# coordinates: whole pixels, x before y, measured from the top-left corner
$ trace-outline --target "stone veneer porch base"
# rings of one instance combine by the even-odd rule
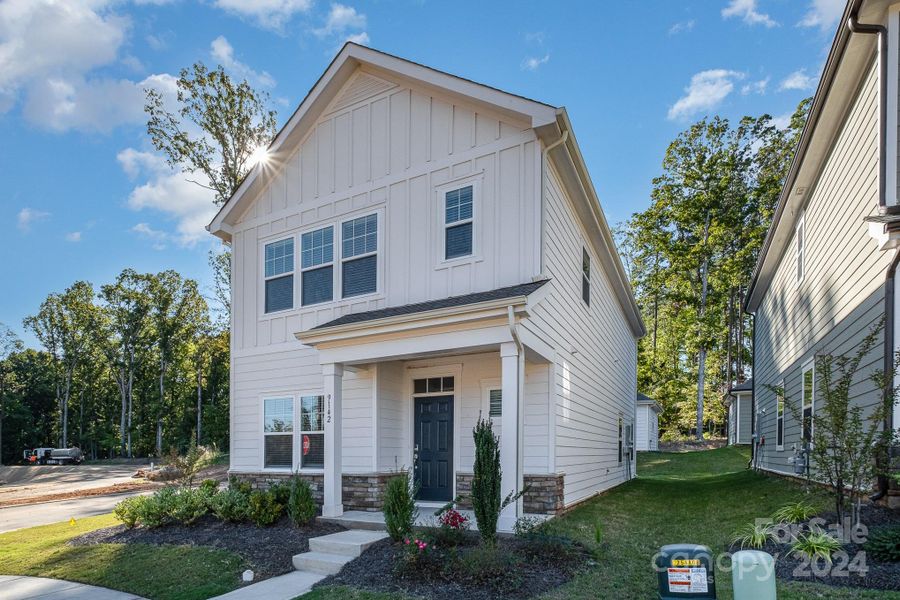
[[[523,497],[523,512],[527,514],[537,514],[556,515],[562,512],[564,508],[564,474],[524,474],[524,483],[526,491]],[[464,472],[457,472],[457,495],[461,498],[459,504],[460,508],[471,509],[472,505],[469,499],[473,474]]]

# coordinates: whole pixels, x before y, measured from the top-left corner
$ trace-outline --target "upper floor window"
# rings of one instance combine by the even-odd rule
[[[293,308],[294,268],[294,238],[289,238],[265,245],[265,312],[268,313]]]
[[[782,380],[778,389],[776,399],[777,403],[776,424],[776,449],[783,449],[784,431],[784,381]]]
[[[473,186],[471,185],[462,188],[445,192],[445,260],[473,255],[473,236],[474,214]]]
[[[802,375],[802,439],[804,443],[811,445],[813,436],[814,428],[813,418],[814,414],[814,365],[811,363],[804,367]]]
[[[796,271],[796,280],[798,284],[803,281],[805,274],[805,218],[802,214],[795,228],[795,249]]]
[[[293,397],[264,398],[264,407],[264,468],[282,468],[291,469],[293,464]]]
[[[333,289],[334,233],[332,225],[317,230],[301,234],[301,305],[308,305],[333,300]]]
[[[583,248],[582,261],[582,298],[586,305],[590,306],[590,257],[585,247]]]
[[[377,215],[373,214],[344,222],[342,226],[342,297],[346,298],[375,292],[377,288]]]

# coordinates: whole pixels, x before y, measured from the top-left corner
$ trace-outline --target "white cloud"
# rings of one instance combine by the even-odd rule
[[[692,76],[690,84],[685,90],[685,95],[669,108],[668,115],[669,120],[687,117],[705,111],[711,110],[720,104],[734,89],[734,82],[744,78],[744,74],[736,71],[721,69],[714,69],[700,72]]]
[[[535,71],[550,60],[550,54],[548,53],[541,57],[526,57],[522,62],[520,66],[522,70]]]
[[[763,79],[748,83],[741,87],[741,95],[748,95],[753,93],[762,95],[766,92],[771,78],[767,76]]]
[[[211,55],[216,60],[227,70],[241,79],[245,79],[255,85],[266,87],[272,87],[276,84],[274,79],[267,71],[257,72],[247,65],[239,61],[234,58],[234,50],[232,46],[224,36],[220,36],[211,42]]]
[[[65,240],[69,242],[77,243],[82,241],[82,231],[75,231],[65,234]]]
[[[524,35],[525,41],[531,43],[535,43],[541,45],[543,45],[546,36],[543,31],[538,31],[534,32],[529,32]]]
[[[214,0],[215,6],[233,14],[253,20],[262,27],[279,30],[296,14],[308,12],[312,6],[312,0]]]
[[[358,12],[355,8],[338,3],[332,3],[325,25],[314,32],[321,37],[327,36],[333,34],[343,34],[345,31],[353,29],[365,29],[367,25],[367,19],[365,15]]]
[[[17,215],[17,228],[21,231],[26,233],[30,231],[33,224],[49,217],[51,213],[41,210],[25,207],[20,210]]]
[[[364,31],[359,33],[350,35],[346,37],[345,42],[350,42],[355,43],[361,45],[368,45],[370,41],[370,38],[367,32]]]
[[[214,193],[189,179],[204,184],[209,182],[199,173],[187,174],[171,170],[161,156],[127,147],[116,156],[126,175],[132,178],[143,176],[147,181],[133,189],[127,200],[128,207],[136,211],[152,210],[160,212],[175,223],[175,233],[157,232],[165,235],[150,235],[149,227],[144,223],[134,231],[159,243],[164,240],[173,240],[180,245],[190,247],[208,236],[205,228],[217,210],[213,203]]]
[[[846,0],[811,0],[808,11],[797,25],[803,27],[817,27],[824,30],[831,29],[836,23],[843,13],[844,8],[846,4]]]
[[[136,234],[143,239],[151,241],[153,249],[162,250],[166,248],[170,236],[164,231],[153,229],[149,224],[142,222],[133,226],[130,231]]]
[[[675,35],[681,33],[688,32],[692,31],[696,23],[694,19],[689,20],[675,23],[670,27],[668,31],[669,35]]]
[[[779,87],[780,90],[809,90],[813,88],[815,84],[813,78],[806,74],[805,69],[800,69],[788,75],[781,83]]]
[[[781,130],[785,129],[790,125],[793,113],[789,112],[782,115],[773,117],[772,120],[772,124],[777,128]]]
[[[746,23],[750,25],[755,25],[760,24],[769,27],[774,27],[779,24],[767,14],[758,12],[756,0],[731,0],[729,3],[721,12],[722,17],[726,19],[733,18],[740,18]]]
[[[156,51],[161,51],[167,49],[170,43],[174,38],[174,33],[170,31],[154,34],[146,34],[145,39],[150,48]]]

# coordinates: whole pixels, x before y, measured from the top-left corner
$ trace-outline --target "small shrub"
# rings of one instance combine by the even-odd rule
[[[242,522],[248,519],[249,505],[249,495],[241,492],[236,489],[230,489],[219,492],[209,500],[210,508],[217,518],[224,521],[233,523]]]
[[[469,529],[470,524],[469,519],[456,510],[451,505],[442,510],[438,515],[438,527],[434,532],[438,545],[442,547],[449,548],[459,546],[464,540],[466,531]]]
[[[229,477],[229,489],[235,490],[238,492],[249,496],[252,491],[252,484],[248,481],[239,479],[239,478],[233,475]]]
[[[410,475],[408,471],[402,471],[398,475],[389,479],[385,487],[383,507],[386,528],[392,540],[399,541],[410,536],[417,516],[417,510],[415,504],[415,491],[410,480]]]
[[[268,490],[273,496],[276,502],[277,503],[283,506],[287,506],[291,491],[291,483],[288,481],[282,481],[278,482],[275,482],[269,485]]]
[[[128,528],[134,528],[139,522],[143,504],[149,499],[145,496],[134,496],[125,499],[116,505],[113,512],[115,517],[124,524]]]
[[[174,496],[169,512],[169,516],[172,520],[185,525],[191,525],[208,512],[208,493],[198,489],[197,490],[186,488],[177,492]]]
[[[178,471],[182,485],[190,487],[193,483],[194,479],[200,471],[214,463],[218,458],[220,453],[215,447],[199,446],[193,440],[186,453],[182,455],[178,453],[176,448],[172,448],[167,459],[168,465]]]
[[[481,545],[462,555],[458,563],[458,567],[464,577],[475,584],[491,586],[496,589],[517,589],[520,584],[520,560],[511,553],[505,549],[487,545]]]
[[[293,523],[297,526],[304,526],[314,519],[317,509],[309,482],[299,477],[295,477],[291,479],[290,487],[290,491],[287,503],[287,511]]]
[[[785,523],[794,524],[806,522],[815,516],[818,512],[814,506],[804,501],[800,501],[783,506],[774,512],[772,516],[773,520],[778,523]]]
[[[747,547],[757,549],[762,548],[768,540],[774,539],[775,533],[770,523],[751,523],[736,532],[732,540],[732,545],[739,544],[741,549]]]
[[[864,550],[874,559],[883,562],[900,562],[900,526],[893,526],[874,530],[870,535],[868,539],[863,546]]]
[[[496,544],[497,525],[501,511],[510,504],[518,500],[525,490],[516,493],[512,489],[501,502],[501,488],[502,474],[500,460],[500,439],[494,434],[491,419],[485,420],[480,417],[473,431],[475,454],[471,487],[471,498],[480,536],[485,543],[492,546]]]
[[[204,479],[199,486],[199,489],[210,495],[211,495],[217,492],[219,487],[219,482],[215,480],[211,479]]]
[[[248,516],[251,521],[259,527],[266,527],[276,522],[282,514],[284,507],[276,501],[275,495],[268,491],[254,490],[249,497]]]
[[[823,531],[814,531],[808,534],[798,537],[791,546],[791,553],[795,555],[803,555],[811,561],[821,558],[830,564],[831,562],[831,554],[841,548],[841,543],[835,538],[829,534]]]
[[[534,532],[543,522],[543,520],[534,516],[522,516],[517,519],[513,528],[514,535],[518,537],[524,537]]]
[[[172,487],[166,487],[159,490],[150,496],[146,497],[146,501],[140,504],[137,511],[137,520],[140,524],[149,528],[156,528],[171,522],[171,516],[176,500],[176,489]]]

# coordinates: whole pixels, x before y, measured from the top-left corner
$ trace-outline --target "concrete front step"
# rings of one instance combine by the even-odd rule
[[[350,530],[310,539],[309,542],[310,552],[341,555],[355,558],[359,556],[367,549],[377,542],[388,537],[386,533],[366,530]]]
[[[345,564],[353,560],[353,556],[335,554],[319,552],[307,552],[293,556],[293,562],[295,570],[328,575],[337,574]]]

